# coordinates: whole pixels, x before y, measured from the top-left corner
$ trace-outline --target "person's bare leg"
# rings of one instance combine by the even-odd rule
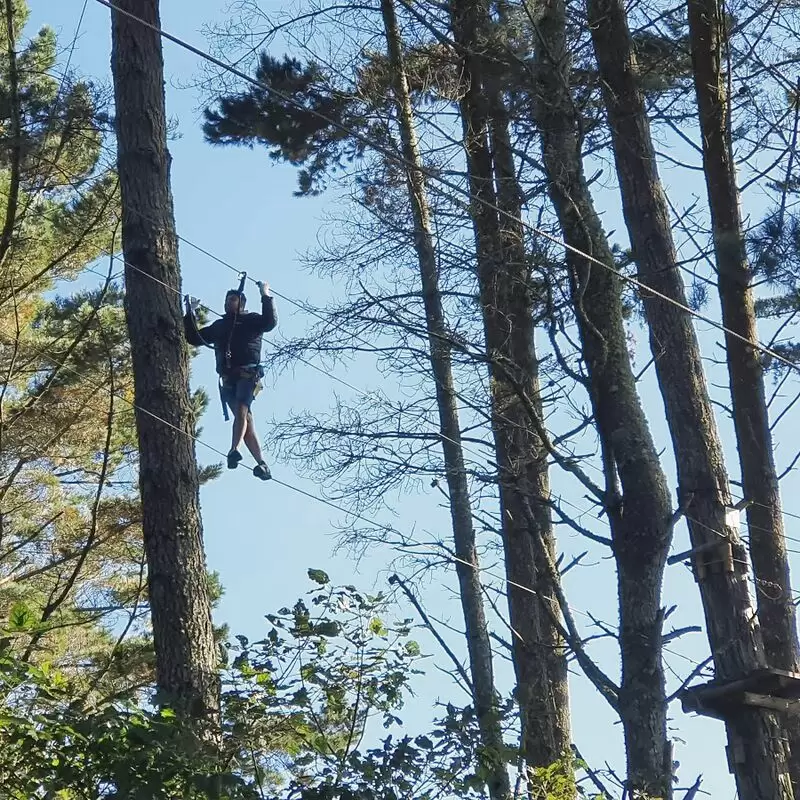
[[[236,408],[234,416],[232,438],[232,450],[237,452],[245,437],[248,424],[249,410],[245,404],[239,403]]]
[[[245,445],[255,460],[257,464],[263,463],[263,456],[257,434],[255,430],[252,414],[248,412],[246,418],[246,425],[244,435],[244,441]]]
[[[246,430],[244,436],[244,442],[252,456],[257,461],[256,466],[253,470],[253,474],[261,480],[266,481],[272,478],[271,472],[263,457],[260,445],[253,421],[252,415],[248,413]]]

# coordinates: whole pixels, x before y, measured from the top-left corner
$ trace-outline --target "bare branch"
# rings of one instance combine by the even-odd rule
[[[436,629],[429,617],[426,613],[408,585],[396,573],[389,577],[389,583],[399,585],[403,592],[414,607],[425,625],[450,659],[454,666],[464,685],[467,692],[472,696],[472,681],[458,658]]]

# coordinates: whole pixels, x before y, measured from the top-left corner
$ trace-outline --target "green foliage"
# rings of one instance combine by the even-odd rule
[[[279,705],[303,712],[304,722],[296,732],[311,749],[337,761],[345,761],[361,740],[370,719],[378,715],[386,728],[397,723],[396,713],[402,706],[403,691],[413,674],[414,650],[407,648],[409,630],[407,624],[375,626],[374,620],[385,606],[384,598],[365,595],[354,588],[332,586],[321,571],[309,569],[309,576],[317,586],[307,597],[267,618],[272,626],[264,640],[252,643],[240,636],[236,646],[230,645],[234,670],[256,681],[256,688],[247,696],[246,711],[252,716],[251,731],[258,731],[264,724],[271,725],[266,709]],[[238,705],[240,698],[234,694],[227,696]]]
[[[106,115],[93,86],[70,75],[53,74],[59,50],[54,31],[45,27],[26,42],[21,35],[28,16],[27,3],[15,1],[16,77],[6,47],[0,48],[0,228],[10,233],[0,272],[0,508],[2,543],[0,557],[0,629],[15,657],[31,665],[53,662],[79,684],[110,696],[148,682],[153,668],[144,625],[147,604],[135,476],[136,437],[131,407],[106,391],[132,398],[133,387],[120,289],[110,280],[100,288],[57,297],[43,294],[66,279],[76,278],[87,265],[116,249],[118,206],[115,175],[102,167]],[[0,24],[5,40],[5,17]]]
[[[327,585],[330,581],[329,576],[323,570],[315,569],[308,569],[308,577],[313,581],[321,585]]]
[[[576,791],[575,768],[572,757],[568,755],[561,760],[549,766],[529,769],[527,779],[529,800],[572,800],[575,796]]]
[[[295,165],[306,164],[300,179],[300,194],[318,194],[324,173],[342,166],[345,160],[353,160],[363,153],[363,146],[340,128],[341,123],[361,129],[365,124],[351,95],[333,90],[325,83],[325,75],[316,63],[302,64],[299,60],[288,57],[278,60],[263,52],[255,72],[255,79],[294,101],[289,102],[273,93],[251,85],[238,94],[220,99],[215,110],[210,108],[205,111],[204,135],[211,144],[252,146],[256,142],[270,147],[270,157],[275,160],[284,160]]]
[[[439,42],[429,42],[410,47],[404,53],[404,63],[410,94],[416,101],[429,103],[445,100],[456,103],[464,89],[459,64],[451,48]],[[367,98],[375,108],[387,108],[393,103],[392,88],[394,79],[387,54],[379,51],[365,50],[364,63],[359,66],[357,79],[360,96]]]
[[[15,632],[28,631],[35,622],[35,618],[29,606],[23,601],[17,601],[11,608],[8,615],[7,632]]]
[[[22,138],[20,144],[22,182],[25,190],[45,193],[63,191],[93,174],[103,146],[102,124],[104,117],[98,113],[98,99],[89,83],[53,74],[58,54],[58,45],[54,31],[45,26],[22,47],[18,47],[17,62]],[[0,118],[4,123],[0,137],[0,167],[8,169],[14,151],[12,126],[8,125],[14,105],[10,79],[10,64],[5,46],[0,52]],[[15,37],[19,42],[29,15],[26,0],[15,0]],[[5,16],[1,23],[5,40]]]
[[[800,310],[800,218],[794,210],[783,209],[779,206],[777,210],[771,210],[759,225],[750,232],[748,243],[754,273],[772,288],[771,294],[756,300],[756,314],[763,318],[791,322]],[[800,343],[789,336],[792,329],[781,326],[782,335],[779,340],[770,343],[770,349],[796,364],[800,364]],[[765,354],[762,358],[765,367],[781,375],[786,372],[787,364]],[[797,194],[796,188],[791,194]]]
[[[683,19],[666,14],[663,27],[659,31],[645,30],[638,31],[633,34],[639,80],[644,91],[650,94],[661,94],[691,80],[692,72],[688,39]]]
[[[353,67],[355,87],[340,80],[335,68],[285,55],[280,60],[262,50],[253,77],[268,90],[249,84],[238,92],[219,97],[213,106],[206,108],[203,130],[207,141],[215,145],[266,146],[270,157],[300,167],[298,195],[317,195],[326,188],[328,177],[365,156],[367,139],[395,152],[397,144],[383,120],[393,117],[392,76],[387,53],[368,47],[362,48]],[[492,55],[481,65],[507,92],[516,111],[513,125],[529,130],[531,74],[535,67],[534,51],[537,34],[528,10],[500,3],[487,50]],[[659,30],[634,31],[638,75],[644,91],[653,96],[684,88],[691,74],[684,19],[673,13],[665,13]],[[456,105],[464,92],[459,53],[426,30],[403,52],[406,77],[414,103],[421,105]],[[599,115],[599,79],[592,58],[580,58],[571,73],[571,84],[592,117]]]
[[[223,770],[217,754],[209,747],[199,744],[173,715],[141,708],[129,699],[97,708],[75,693],[75,687],[63,675],[44,664],[36,668],[14,661],[7,653],[0,656],[0,797],[4,800],[26,800],[37,795],[66,800],[81,798],[111,797],[168,800],[176,797],[236,800],[247,800],[258,796],[253,786],[232,772]]]
[[[35,795],[70,798],[122,797],[155,799],[180,797],[236,800],[264,796],[314,800],[318,798],[360,798],[364,800],[431,799],[445,791],[453,797],[480,796],[481,776],[470,769],[476,735],[474,715],[452,708],[434,731],[417,737],[388,735],[378,746],[360,749],[367,723],[374,718],[388,728],[402,724],[396,715],[409,681],[417,672],[408,645],[406,620],[390,625],[385,599],[362,594],[353,587],[327,587],[313,589],[305,598],[267,618],[273,623],[263,641],[252,643],[240,635],[237,645],[227,645],[236,658],[225,674],[222,741],[214,743],[199,742],[172,713],[160,713],[138,701],[135,693],[120,696],[113,702],[96,703],[73,679],[47,662],[34,666],[20,661],[8,647],[0,653],[0,799],[25,800]]]

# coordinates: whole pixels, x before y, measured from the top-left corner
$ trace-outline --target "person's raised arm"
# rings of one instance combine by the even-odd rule
[[[213,346],[213,341],[214,333],[212,329],[213,324],[202,328],[198,327],[195,311],[199,306],[199,302],[196,298],[191,298],[187,295],[185,299],[186,311],[184,318],[184,330],[186,338],[189,344],[195,346]]]
[[[268,332],[274,329],[277,325],[277,318],[274,300],[271,294],[269,285],[265,282],[257,281],[256,283],[259,288],[261,295],[261,312],[259,326],[262,332]]]

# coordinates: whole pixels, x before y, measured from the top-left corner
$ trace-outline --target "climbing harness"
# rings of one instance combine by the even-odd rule
[[[247,273],[243,271],[240,275],[240,281],[238,290],[231,290],[228,295],[236,293],[240,299],[239,305],[234,315],[233,323],[229,335],[225,355],[227,369],[232,369],[231,358],[232,358],[231,347],[236,324],[241,309],[246,301],[244,290],[247,278]]]
[[[242,379],[255,380],[253,394],[253,398],[257,397],[263,388],[262,379],[265,373],[262,364],[250,364],[229,371],[219,379],[219,393],[225,421],[229,421],[228,409],[225,397],[225,389]]]
[[[247,272],[239,272],[240,280],[238,288],[228,291],[228,296],[235,294],[240,298],[240,302],[235,313],[226,344],[225,357],[225,373],[219,377],[219,395],[225,421],[229,421],[228,407],[225,398],[225,390],[240,380],[254,380],[253,399],[263,390],[262,379],[265,373],[264,369],[260,363],[253,363],[234,367],[232,363],[232,343],[238,316],[246,301],[244,290],[247,278]],[[190,319],[195,332],[203,345],[211,349],[215,349],[214,345],[208,342],[203,338],[193,313]],[[191,298],[186,294],[185,301],[191,308]]]
[[[247,272],[241,272],[238,289],[229,291],[227,295],[236,294],[240,298],[240,302],[235,313],[228,338],[225,354],[226,373],[219,378],[219,393],[225,421],[229,421],[229,415],[224,390],[240,380],[254,380],[253,399],[257,396],[263,388],[262,379],[264,375],[264,369],[260,363],[255,363],[233,367],[232,362],[232,356],[231,347],[238,317],[246,301],[244,293],[247,277]]]

